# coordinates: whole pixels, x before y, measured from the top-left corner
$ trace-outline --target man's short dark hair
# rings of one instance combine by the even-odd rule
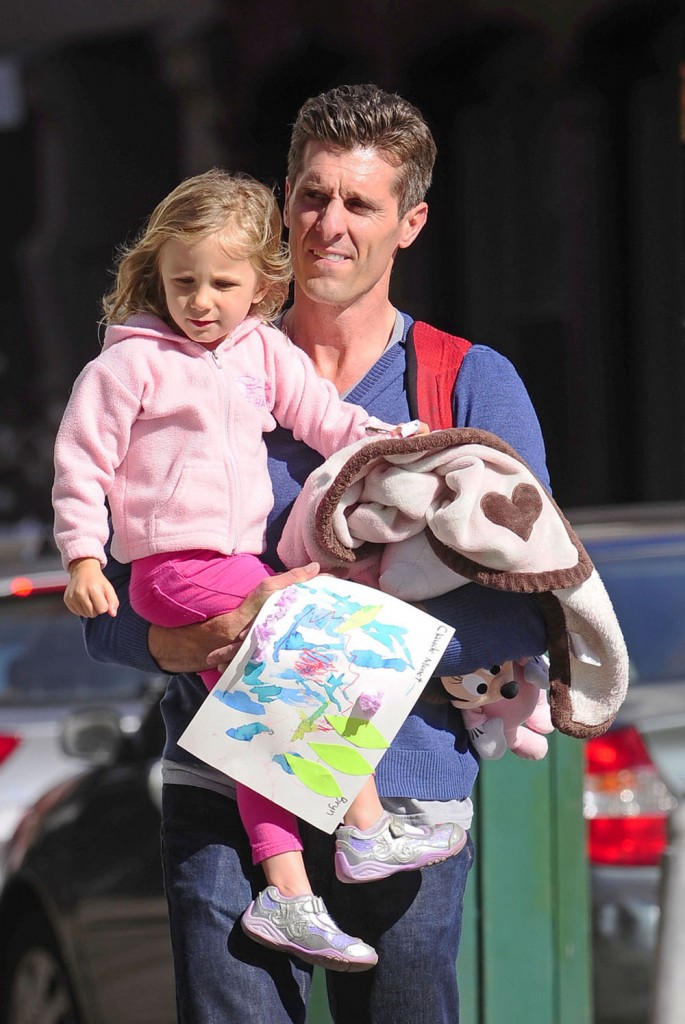
[[[394,188],[400,217],[423,200],[431,183],[436,147],[431,131],[419,110],[399,95],[385,92],[373,84],[339,86],[307,100],[300,109],[293,127],[288,158],[288,176],[292,185],[302,168],[305,147],[309,141],[319,142],[348,151],[359,148],[376,149],[385,161],[397,169]]]

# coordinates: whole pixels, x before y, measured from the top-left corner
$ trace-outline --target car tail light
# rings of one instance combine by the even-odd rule
[[[589,859],[592,863],[622,865],[655,865],[659,863],[667,842],[667,822],[669,813],[676,806],[676,800],[659,776],[640,735],[634,727],[616,730],[588,741],[585,748],[586,760],[584,815],[588,822]]]
[[[8,735],[4,735],[0,734],[0,764],[10,756],[19,745],[21,741],[19,737]]]

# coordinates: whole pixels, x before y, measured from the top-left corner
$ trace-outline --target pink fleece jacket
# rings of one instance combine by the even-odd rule
[[[55,538],[65,566],[75,559],[88,556],[106,562],[104,547],[109,535],[105,498],[109,501],[113,524],[112,555],[124,563],[151,554],[200,548],[225,553],[262,553],[266,520],[273,501],[263,434],[280,424],[325,456],[364,436],[369,415],[358,407],[342,402],[332,384],[318,376],[308,357],[276,329],[250,317],[213,351],[172,331],[158,318],[148,314],[132,317],[126,324],[107,327],[102,353],[85,367],[76,381],[56,439],[54,488]]]

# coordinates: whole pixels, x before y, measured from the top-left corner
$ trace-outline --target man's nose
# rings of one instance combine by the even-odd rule
[[[331,200],[326,205],[321,212],[319,218],[319,228],[321,232],[325,237],[330,238],[339,236],[345,233],[345,211],[343,203],[338,200]]]

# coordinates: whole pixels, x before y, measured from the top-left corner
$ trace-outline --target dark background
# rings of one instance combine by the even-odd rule
[[[528,386],[543,423],[555,495],[562,506],[685,498],[685,349],[683,343],[683,219],[682,38],[676,3],[657,0],[527,0],[509,5],[491,0],[377,0],[328,4],[286,0],[5,0],[0,35],[0,160],[3,170],[3,244],[0,255],[0,526],[26,520],[51,523],[52,442],[73,378],[98,349],[99,298],[108,285],[114,251],[179,179],[217,164],[249,172],[282,190],[290,126],[303,99],[341,82],[372,81],[415,102],[428,118],[440,146],[427,229],[398,261],[392,298],[400,307],[447,330],[495,347],[512,359]]]

